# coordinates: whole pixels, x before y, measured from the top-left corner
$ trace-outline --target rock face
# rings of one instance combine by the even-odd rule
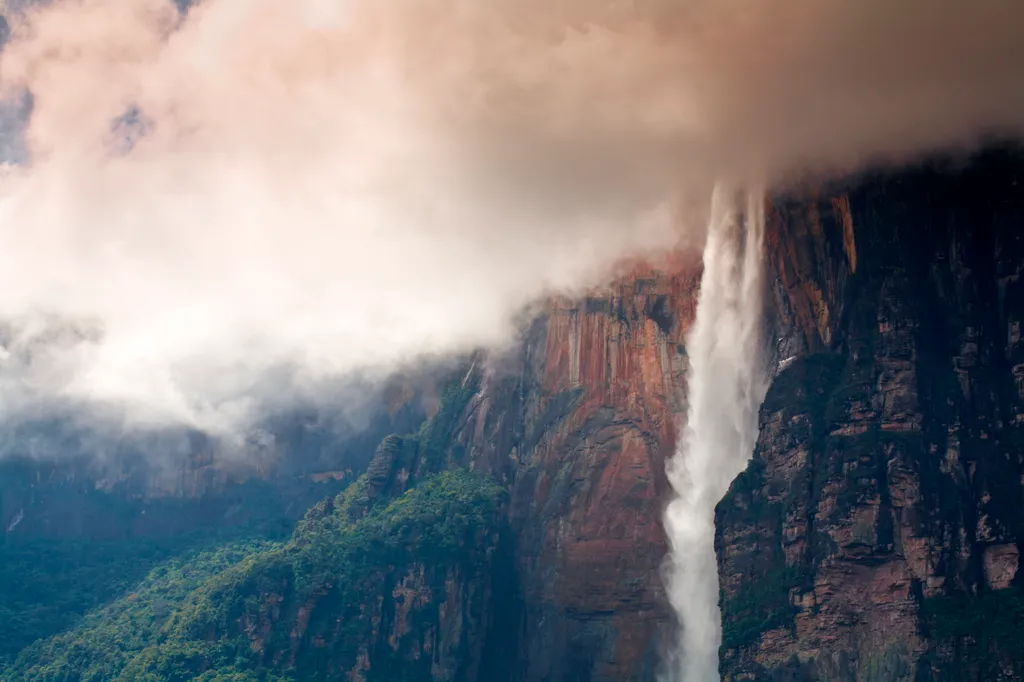
[[[769,225],[769,260],[776,273],[775,318],[781,367],[761,411],[761,431],[753,463],[717,509],[717,540],[725,630],[723,671],[727,680],[913,681],[1022,679],[1024,659],[1016,634],[1021,614],[1018,567],[1024,522],[1024,355],[1020,330],[1024,307],[1024,157],[1014,152],[991,152],[964,168],[932,167],[866,180],[848,188],[825,188],[810,198],[775,202]]]
[[[380,667],[398,659],[431,680],[626,682],[651,680],[659,660],[659,632],[672,621],[658,574],[666,549],[659,519],[665,494],[664,461],[674,450],[676,424],[684,408],[685,334],[693,318],[700,268],[699,253],[674,254],[657,265],[635,265],[615,285],[579,301],[553,300],[525,332],[519,348],[502,356],[480,357],[454,390],[459,400],[443,397],[418,450],[410,450],[402,436],[385,437],[371,460],[355,450],[373,451],[366,439],[415,431],[422,391],[399,396],[381,420],[332,458],[317,442],[300,451],[310,429],[285,434],[291,450],[268,459],[262,470],[233,472],[207,457],[186,462],[169,477],[118,458],[115,470],[76,464],[7,463],[14,474],[0,481],[0,505],[9,543],[25,538],[119,539],[186,532],[211,521],[252,521],[252,515],[280,516],[278,506],[294,505],[296,517],[316,499],[344,487],[365,466],[365,504],[393,499],[431,470],[466,467],[495,476],[509,489],[507,546],[481,545],[480,556],[512,557],[508,564],[485,563],[471,576],[464,567],[414,565],[400,575],[382,575],[380,589],[367,592],[367,611],[375,620],[356,663],[329,656],[324,661],[353,680],[388,679]],[[293,617],[303,649],[267,645],[268,664],[297,651],[316,652],[320,639],[338,651],[353,644],[332,629],[337,616],[319,599],[303,614],[303,604],[274,607],[272,590],[263,596],[265,612],[243,628],[258,649],[268,622],[278,629]],[[481,579],[499,572],[500,587]]]
[[[664,460],[674,452],[676,423],[684,407],[682,391],[686,363],[683,338],[693,318],[700,269],[699,254],[677,255],[656,267],[638,266],[615,286],[577,302],[554,300],[528,330],[517,353],[492,361],[457,430],[456,437],[476,470],[493,473],[508,484],[511,494],[510,520],[516,536],[516,561],[522,613],[518,615],[517,681],[628,682],[653,679],[659,658],[658,635],[671,618],[658,571],[666,549],[660,518],[665,493]]]

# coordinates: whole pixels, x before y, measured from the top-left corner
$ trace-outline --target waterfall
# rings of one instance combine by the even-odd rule
[[[719,682],[718,653],[721,642],[718,572],[714,545],[714,509],[736,476],[743,471],[751,457],[757,433],[757,413],[767,387],[762,338],[764,196],[762,192],[741,193],[721,183],[715,188],[703,261],[704,266],[695,322],[686,342],[689,359],[687,420],[675,455],[667,465],[668,477],[675,494],[664,515],[670,553],[665,567],[669,597],[682,629],[667,662],[668,671],[661,682]]]

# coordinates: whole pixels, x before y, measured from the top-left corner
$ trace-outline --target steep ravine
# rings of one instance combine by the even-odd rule
[[[755,459],[717,509],[717,540],[724,618],[723,673],[726,680],[809,680],[853,682],[1016,680],[1024,678],[1024,652],[1019,635],[1024,609],[1017,568],[1024,524],[1024,350],[1020,337],[1024,306],[1024,156],[993,151],[964,166],[937,164],[820,190],[812,196],[775,202],[768,221],[769,261],[776,274],[774,317],[781,367],[762,407]]]

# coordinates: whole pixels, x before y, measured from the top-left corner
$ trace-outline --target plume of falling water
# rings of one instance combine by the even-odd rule
[[[743,471],[751,457],[757,431],[757,413],[767,385],[763,359],[762,324],[764,201],[762,192],[741,193],[721,182],[714,190],[707,240],[703,257],[704,266],[695,323],[686,342],[689,358],[687,422],[675,457],[668,462],[668,477],[676,496],[666,509],[665,524],[670,546],[666,575],[669,597],[682,627],[661,682],[718,682],[718,652],[721,642],[721,616],[718,604],[719,588],[714,542],[714,509],[736,476]]]

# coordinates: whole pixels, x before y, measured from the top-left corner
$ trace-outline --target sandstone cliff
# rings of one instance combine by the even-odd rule
[[[493,473],[506,482],[511,492],[510,520],[516,536],[516,561],[522,611],[515,629],[519,634],[517,679],[625,682],[653,679],[659,656],[659,635],[671,619],[658,571],[666,550],[660,519],[666,491],[664,460],[674,452],[675,430],[684,406],[682,389],[686,364],[683,338],[693,318],[700,269],[698,253],[675,256],[656,266],[638,266],[616,285],[580,301],[554,300],[528,330],[515,356],[493,359],[465,413],[456,437],[475,469]]]
[[[1024,530],[1024,354],[1020,331],[1024,310],[1024,163],[1020,154],[992,152],[961,168],[933,164],[913,171],[862,179],[848,187],[823,188],[814,197],[775,202],[769,225],[769,258],[776,275],[775,304],[780,368],[761,411],[761,431],[753,463],[717,509],[718,549],[725,621],[724,668],[728,680],[909,681],[1022,679],[1024,669],[1019,633],[1023,613],[1018,585],[1018,551]]]

